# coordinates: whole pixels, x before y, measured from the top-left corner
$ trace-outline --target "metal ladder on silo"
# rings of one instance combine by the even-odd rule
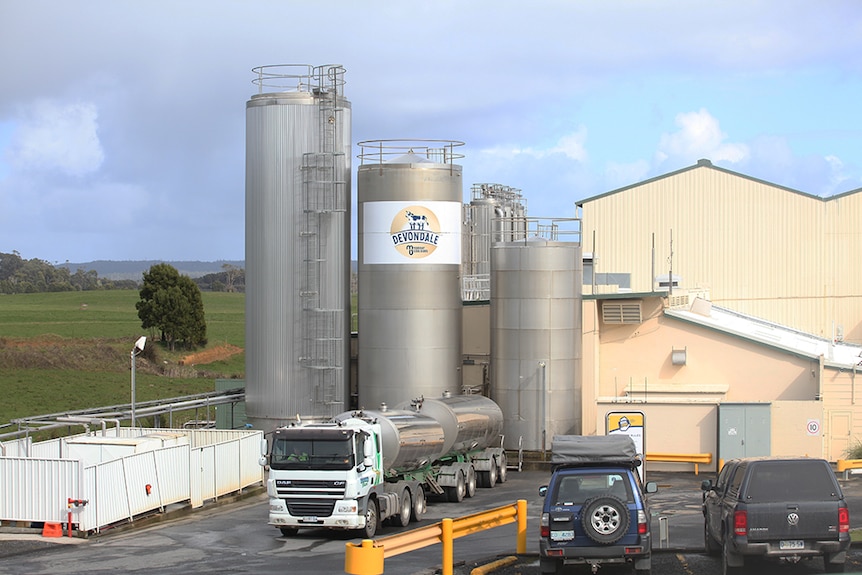
[[[347,211],[349,196],[346,183],[344,153],[340,149],[340,129],[343,124],[342,109],[338,104],[340,83],[336,77],[320,74],[315,91],[318,108],[318,151],[304,154],[302,170],[303,178],[302,194],[303,220],[299,235],[304,269],[301,280],[302,318],[300,324],[302,347],[301,363],[307,369],[316,390],[313,400],[317,412],[333,416],[344,410],[343,399],[344,348],[345,318],[347,311],[322,305],[321,296],[323,269],[327,264],[325,256],[329,249],[327,236],[321,233],[321,224],[334,213]]]

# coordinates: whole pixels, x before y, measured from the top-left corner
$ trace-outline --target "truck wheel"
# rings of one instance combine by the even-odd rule
[[[721,549],[717,541],[709,534],[708,529],[706,522],[704,524],[704,541],[705,551],[707,555],[717,555]]]
[[[420,484],[412,495],[412,510],[411,519],[414,523],[420,521],[426,510],[426,499],[424,490]]]
[[[824,565],[824,569],[826,573],[843,573],[845,570],[845,563],[843,562],[835,563],[831,562],[832,556],[831,554],[824,554],[823,557]]]
[[[631,520],[627,506],[623,501],[614,496],[605,495],[591,498],[584,502],[581,513],[581,524],[588,537],[597,543],[605,545],[617,542],[626,534]]]
[[[498,478],[498,469],[496,461],[493,457],[489,460],[490,464],[488,472],[487,470],[486,487],[493,488],[497,482]]]
[[[449,486],[445,488],[446,490],[447,498],[449,502],[461,502],[464,498],[466,490],[466,484],[464,474],[459,471],[456,473],[457,477],[455,486]]]
[[[477,480],[476,473],[472,465],[468,470],[467,474],[466,487],[466,497],[471,498],[475,495],[477,484]]]
[[[498,469],[498,473],[497,482],[501,484],[506,482],[507,478],[507,457],[504,451],[501,455],[499,468]]]
[[[283,536],[287,537],[291,537],[297,535],[298,531],[298,528],[294,527],[280,527],[279,529],[282,535]]]
[[[364,528],[359,529],[360,536],[365,539],[373,539],[373,538],[377,531],[379,520],[377,501],[371,498],[368,502],[365,514],[366,523]]]
[[[728,537],[726,534],[722,547],[722,575],[739,574],[742,570],[742,558],[730,551],[728,543]],[[738,563],[738,565],[732,565],[729,563]]]
[[[407,527],[410,521],[413,507],[409,490],[405,487],[401,492],[400,497],[400,504],[399,513],[392,519],[397,526],[403,527]]]

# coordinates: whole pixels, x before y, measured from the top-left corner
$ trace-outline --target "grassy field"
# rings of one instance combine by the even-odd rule
[[[141,329],[135,305],[139,298],[138,290],[7,295],[0,296],[0,398],[0,425],[15,418],[112,405],[130,403],[130,351],[140,335],[153,336]],[[194,362],[194,366],[184,365],[183,360],[187,352],[169,352],[149,339],[146,352],[136,362],[136,401],[143,401],[213,391],[215,378],[240,378],[244,376],[244,352],[205,363]],[[244,294],[203,292],[209,344],[204,350],[226,357],[220,350],[242,350],[245,344]]]

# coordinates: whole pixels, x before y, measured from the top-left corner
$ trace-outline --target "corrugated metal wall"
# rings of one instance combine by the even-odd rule
[[[84,468],[81,461],[22,457],[0,457],[0,521],[67,523],[68,499],[87,500],[87,505],[73,509],[73,523],[77,523],[81,531],[97,531],[106,526],[122,521],[132,521],[137,515],[189,500],[194,508],[206,502],[263,482],[263,470],[257,461],[263,433],[259,431],[205,430],[146,430],[121,428],[120,435],[137,436],[146,431],[188,433],[190,444],[172,446],[136,454]],[[56,441],[46,443],[57,450]],[[37,451],[40,444],[34,444],[33,450]],[[116,437],[115,430],[108,431]]]
[[[833,337],[833,324],[842,326],[846,341],[862,344],[862,269],[858,264],[862,259],[862,193],[858,192],[825,200],[706,165],[700,165],[583,202],[584,251],[597,254],[596,273],[632,273],[631,286],[634,292],[653,292],[653,277],[671,272],[681,278],[680,288],[708,288],[713,301],[722,306],[824,337]]]

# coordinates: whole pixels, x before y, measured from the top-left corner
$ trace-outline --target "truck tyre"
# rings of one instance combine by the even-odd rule
[[[449,502],[459,502],[463,501],[466,491],[466,483],[464,475],[461,471],[456,471],[457,478],[455,486],[451,486],[445,487],[447,498]]]
[[[365,527],[358,530],[361,537],[365,539],[373,539],[374,535],[376,534],[379,522],[379,516],[377,502],[375,499],[369,499],[366,510],[365,515],[366,522]]]
[[[426,510],[426,499],[424,490],[421,485],[417,485],[417,487],[412,494],[412,510],[411,519],[414,523],[420,521]]]
[[[493,457],[489,459],[489,470],[485,472],[485,483],[484,487],[493,488],[497,482],[498,476],[498,470],[496,461]]]
[[[413,508],[412,501],[409,490],[406,487],[402,489],[399,498],[399,512],[393,519],[394,525],[401,527],[408,527],[411,517]]]
[[[721,554],[722,558],[722,575],[739,574],[742,570],[742,557],[735,554],[729,549],[728,536],[726,535],[722,546],[722,550]]]
[[[280,527],[279,529],[282,535],[283,536],[287,537],[291,537],[297,535],[298,531],[298,528],[294,527]]]
[[[823,554],[824,568],[825,573],[843,573],[845,570],[845,565],[844,561],[835,563],[832,562],[832,554]]]
[[[465,494],[467,498],[472,498],[475,494],[477,485],[477,481],[476,472],[472,466],[467,470],[466,488],[466,492]]]
[[[507,457],[504,451],[501,454],[499,467],[498,472],[497,482],[501,484],[506,482],[507,478]]]
[[[603,495],[588,499],[584,502],[581,513],[581,523],[584,531],[590,539],[597,543],[605,545],[617,542],[626,534],[631,520],[627,505],[617,497],[609,495]]]
[[[713,556],[718,554],[721,548],[717,541],[709,534],[708,528],[706,522],[704,522],[704,541],[705,551],[707,555],[711,555]]]

